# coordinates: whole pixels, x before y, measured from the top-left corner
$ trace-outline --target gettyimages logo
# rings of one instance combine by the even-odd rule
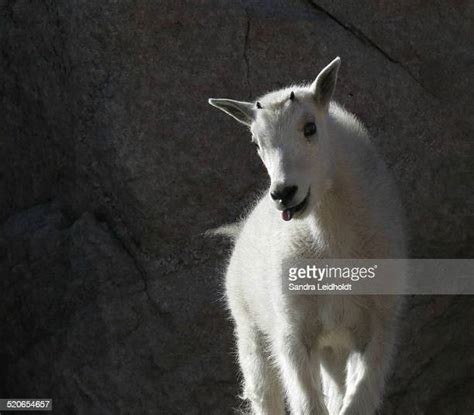
[[[325,266],[309,265],[305,267],[295,267],[289,268],[289,279],[290,283],[288,287],[289,291],[351,291],[353,287],[349,281],[356,282],[366,278],[371,279],[375,278],[375,273],[378,266],[375,264],[370,267],[331,266],[327,264]],[[301,282],[296,284],[296,281]]]
[[[302,258],[296,262],[293,257],[291,264],[284,264],[282,276],[283,289],[292,294],[311,294],[386,295],[474,295],[474,259],[328,259],[310,260]]]
[[[327,264],[325,266],[309,265],[301,268],[297,267],[290,268],[288,276],[290,283],[287,288],[291,291],[322,291],[327,292],[352,291],[352,282],[356,282],[366,278],[370,279],[375,278],[375,272],[377,268],[377,264],[367,267],[331,266]],[[297,281],[300,283],[295,283]]]
[[[294,267],[289,269],[289,281],[295,282],[299,279],[313,279],[319,282],[323,281],[325,279],[349,279],[352,281],[358,281],[362,278],[375,278],[375,273],[378,266],[375,264],[370,267],[338,267],[326,265],[323,267],[319,267],[315,265],[307,265],[303,268]]]

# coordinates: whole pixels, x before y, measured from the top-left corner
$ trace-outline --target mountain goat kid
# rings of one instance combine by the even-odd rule
[[[249,400],[254,415],[285,415],[285,400],[292,415],[372,415],[380,405],[393,347],[400,296],[315,295],[290,295],[283,287],[284,262],[297,266],[301,259],[342,258],[404,258],[405,247],[400,204],[395,188],[384,164],[371,144],[365,129],[355,117],[331,101],[341,60],[337,58],[322,70],[311,85],[291,87],[267,94],[254,103],[223,99],[209,99],[210,103],[250,128],[254,145],[270,176],[270,188],[239,227],[226,276],[226,296],[234,320],[240,367],[244,376],[243,397]]]

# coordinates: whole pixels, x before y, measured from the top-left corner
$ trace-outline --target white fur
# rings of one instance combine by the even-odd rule
[[[283,290],[282,264],[290,262],[294,266],[311,258],[404,258],[405,252],[400,203],[388,172],[369,140],[365,129],[355,117],[334,103],[329,103],[334,88],[339,61],[333,61],[312,85],[288,88],[268,94],[260,99],[261,109],[252,104],[226,100],[212,100],[211,103],[249,126],[260,147],[259,154],[268,170],[272,190],[277,184],[298,185],[294,205],[300,203],[311,188],[309,203],[305,211],[285,223],[278,212],[284,209],[265,193],[242,224],[227,270],[226,289],[228,304],[234,320],[240,367],[244,376],[243,396],[250,401],[253,415],[279,415],[285,413],[285,401],[293,415],[333,414],[342,415],[372,415],[381,402],[385,380],[392,355],[399,298],[391,296],[340,296],[290,295]],[[302,126],[310,120],[315,120],[318,130],[316,135],[307,140],[302,133]],[[295,94],[295,101],[288,99],[292,90]]]

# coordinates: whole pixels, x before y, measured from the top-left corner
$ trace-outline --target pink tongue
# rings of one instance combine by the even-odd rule
[[[285,221],[290,221],[292,218],[292,214],[291,210],[287,209],[287,210],[282,211],[282,219]]]

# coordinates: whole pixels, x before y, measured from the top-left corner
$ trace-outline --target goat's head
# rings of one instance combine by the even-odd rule
[[[327,123],[329,105],[335,87],[340,60],[339,56],[322,70],[311,85],[284,89],[269,93],[254,103],[223,99],[209,99],[209,103],[225,112],[250,128],[253,142],[267,170],[271,180],[270,195],[277,209],[281,211],[283,220],[289,220],[293,217],[303,217],[321,197],[331,179],[331,158],[329,152],[329,141]]]

